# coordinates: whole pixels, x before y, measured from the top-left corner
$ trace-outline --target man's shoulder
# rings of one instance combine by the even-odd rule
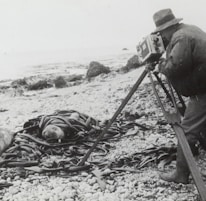
[[[200,28],[194,25],[182,24],[181,23],[177,30],[173,35],[172,40],[175,41],[179,39],[186,38],[193,38],[195,34],[196,35],[198,33],[204,33]]]

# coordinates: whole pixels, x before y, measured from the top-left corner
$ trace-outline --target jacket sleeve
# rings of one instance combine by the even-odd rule
[[[188,38],[187,38],[183,36],[179,36],[172,40],[168,48],[167,52],[165,65],[162,67],[161,72],[167,76],[169,78],[179,78],[186,75],[190,72],[192,71],[192,51],[191,44]]]

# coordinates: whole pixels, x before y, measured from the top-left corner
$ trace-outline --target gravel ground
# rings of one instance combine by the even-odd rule
[[[185,185],[165,182],[159,179],[160,171],[157,164],[151,163],[135,172],[127,171],[119,171],[108,174],[99,181],[92,171],[83,171],[76,174],[59,175],[43,174],[30,174],[26,178],[22,178],[20,173],[13,178],[0,176],[0,184],[6,181],[14,185],[0,190],[0,198],[4,201],[15,201],[19,200],[32,201],[96,201],[130,201],[134,200],[143,201],[151,200],[160,201],[195,201],[199,200],[198,193],[192,179],[189,184]],[[80,85],[62,89],[49,89],[32,92],[24,92],[23,94],[14,96],[12,91],[5,94],[0,94],[2,109],[9,110],[1,113],[0,119],[2,126],[16,131],[29,119],[37,116],[41,114],[49,114],[58,109],[74,109],[92,116],[101,120],[109,119],[116,110],[121,102],[133,85],[140,73],[139,68],[126,74],[118,74],[113,72],[108,75],[99,76],[90,82],[85,82]],[[149,147],[154,146],[166,145],[172,143],[176,143],[176,138],[169,126],[165,125],[163,129],[157,125],[157,121],[163,120],[163,116],[152,93],[151,87],[145,82],[134,95],[124,110],[132,114],[139,113],[142,117],[137,122],[152,127],[150,131],[143,131],[137,127],[137,134],[117,141],[111,142],[111,149],[104,160],[111,161],[124,156],[129,156],[134,153]],[[205,153],[203,150],[197,161],[202,174],[206,176],[206,166]],[[176,162],[173,162],[165,168],[169,171],[174,168]],[[8,169],[0,168],[1,173],[11,171]],[[100,188],[105,183],[105,190]],[[106,175],[109,169],[104,169]]]

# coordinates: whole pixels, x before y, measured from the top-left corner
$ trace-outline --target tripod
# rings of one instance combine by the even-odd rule
[[[182,109],[181,110],[178,108],[174,94],[174,91],[169,82],[168,83],[168,84],[170,91],[168,91],[164,84],[156,72],[152,72],[149,68],[146,67],[132,88],[110,120],[102,132],[98,137],[92,146],[85,155],[78,165],[84,165],[84,164],[101,139],[102,139],[104,135],[108,130],[114,122],[118,116],[124,108],[134,93],[135,93],[139,86],[147,75],[149,76],[150,82],[151,82],[154,94],[160,106],[164,116],[167,121],[171,126],[176,134],[179,144],[182,150],[187,163],[190,170],[191,174],[200,196],[202,201],[206,201],[206,189],[205,187],[199,171],[194,159],[192,152],[185,136],[184,130],[182,128],[180,124],[181,118],[184,114],[184,112],[186,108],[184,101],[177,91],[176,93],[178,97],[178,98],[182,105]],[[157,81],[160,85],[166,94],[166,95],[171,102],[174,108],[175,108],[175,112],[171,113],[167,112],[158,94],[155,83],[153,77],[155,77]]]

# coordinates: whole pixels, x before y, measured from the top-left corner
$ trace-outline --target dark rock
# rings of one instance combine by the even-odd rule
[[[81,80],[83,79],[83,76],[81,75],[77,75],[73,74],[75,75],[70,75],[67,80],[69,82],[71,82]]]
[[[127,66],[124,66],[116,70],[116,72],[125,73],[129,72],[129,70]]]
[[[2,109],[1,107],[0,112],[5,112],[9,110],[7,109]]]
[[[124,73],[128,72],[132,69],[133,69],[137,68],[141,66],[141,64],[137,55],[135,55],[131,57],[127,62],[126,66],[124,66],[116,71],[120,72],[124,72]]]
[[[56,88],[63,88],[68,86],[67,83],[67,82],[63,76],[59,76],[54,80],[54,84]]]
[[[50,88],[54,86],[51,84],[46,80],[39,80],[41,81],[37,81],[36,83],[31,84],[28,86],[28,90],[38,90],[46,88]]]
[[[128,69],[132,69],[137,68],[141,66],[139,59],[137,55],[135,55],[131,57],[128,61],[126,65]]]
[[[11,85],[13,88],[17,88],[21,86],[25,86],[24,87],[28,85],[28,84],[25,78],[21,79],[14,80],[11,84]]]
[[[110,73],[110,68],[105,66],[102,64],[98,62],[94,61],[90,62],[88,71],[87,72],[86,77],[89,78],[97,76],[103,73]]]
[[[122,50],[129,50],[127,48],[123,48]]]
[[[6,85],[1,85],[0,88],[0,90],[6,90],[10,88],[10,86]]]

